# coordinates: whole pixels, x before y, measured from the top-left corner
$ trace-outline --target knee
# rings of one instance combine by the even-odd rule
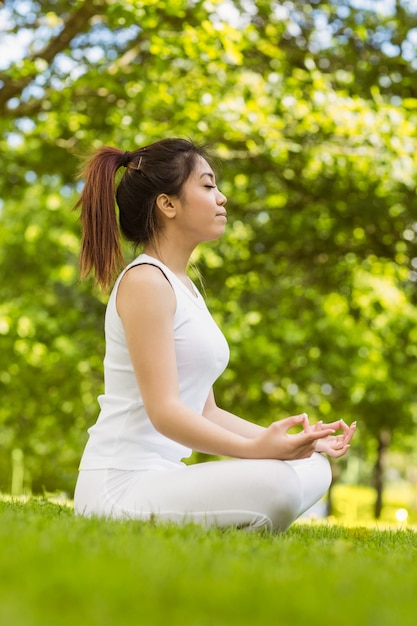
[[[295,471],[290,467],[282,462],[278,461],[280,467],[276,468],[277,472],[272,470],[268,489],[269,495],[269,500],[267,504],[268,513],[267,514],[271,522],[272,530],[283,532],[298,518],[302,503],[302,488],[298,477]]]
[[[302,498],[299,512],[299,516],[320,500],[324,496],[330,485],[332,480],[332,473],[330,464],[327,458],[319,453],[314,453],[310,458],[293,461],[286,461],[297,475],[300,485],[300,490]]]
[[[315,466],[316,472],[317,480],[321,482],[322,484],[323,495],[329,488],[331,484],[332,480],[332,471],[330,463],[327,457],[320,453],[314,452],[311,458],[311,464]]]

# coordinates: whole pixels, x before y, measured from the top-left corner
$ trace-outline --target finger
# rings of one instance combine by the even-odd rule
[[[341,426],[343,430],[346,435],[349,433],[350,429],[350,428],[342,418],[341,421]]]
[[[356,421],[349,426],[346,425],[346,430],[345,428],[342,436],[345,438],[347,444],[350,441],[354,434],[356,429]]]
[[[302,424],[305,432],[306,425],[309,426],[307,413],[303,413],[298,415],[288,417],[283,419],[278,422],[282,426],[284,430],[288,430],[293,427]]]
[[[347,451],[348,451],[350,446],[346,445],[342,447],[344,448],[338,449],[330,449],[325,453],[329,456],[330,456],[334,458],[339,458],[344,455],[345,455]]]
[[[340,429],[341,427],[341,420],[337,420],[337,421],[329,423],[325,423],[324,426],[326,427],[330,427],[334,429]]]
[[[345,422],[341,419],[331,423],[327,423],[323,426],[327,427],[332,428],[335,430],[340,430],[342,429],[346,433],[349,428]]]
[[[309,422],[308,415],[307,413],[303,413],[302,415],[304,416],[303,427],[303,431],[306,433],[310,432],[312,427]]]
[[[328,449],[337,450],[343,448],[347,443],[344,439],[344,435],[341,435],[337,436],[332,436],[328,437],[324,444]]]
[[[345,443],[349,443],[351,440],[355,432],[356,428],[356,422],[355,422],[349,427],[348,431],[345,436]]]
[[[343,436],[330,436],[324,440],[320,440],[316,443],[316,447],[317,451],[325,452],[327,454],[340,451],[348,445],[344,440]]]
[[[293,436],[298,438],[299,436],[300,440],[304,438],[306,444],[313,443],[319,439],[323,439],[332,435],[334,435],[334,430],[327,428],[317,431],[311,430],[307,433],[303,432]]]

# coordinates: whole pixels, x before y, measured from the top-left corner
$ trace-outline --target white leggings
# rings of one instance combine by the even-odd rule
[[[331,481],[331,470],[327,458],[315,452],[310,458],[296,461],[262,460],[227,460],[202,463],[171,470],[154,470],[148,471],[100,469],[80,471],[74,497],[75,512],[79,515],[144,520],[154,519],[178,523],[192,522],[208,527],[214,526],[223,527],[230,526],[283,531],[305,511],[318,501],[326,493]]]

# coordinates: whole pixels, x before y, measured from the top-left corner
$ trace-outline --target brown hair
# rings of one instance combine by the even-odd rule
[[[124,263],[120,241],[120,233],[137,248],[153,240],[160,229],[155,208],[156,199],[162,193],[178,196],[194,168],[199,157],[208,158],[204,148],[184,139],[171,138],[162,140],[130,152],[107,146],[101,148],[89,159],[82,170],[81,177],[85,178],[85,185],[75,208],[81,207],[82,241],[80,259],[81,276],[85,277],[94,272],[97,283],[106,290]],[[126,169],[116,189],[115,177],[118,170],[123,165]],[[119,226],[116,214],[115,200],[119,210]]]

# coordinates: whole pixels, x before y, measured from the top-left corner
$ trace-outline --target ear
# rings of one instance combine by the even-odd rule
[[[172,198],[166,194],[160,194],[156,200],[156,206],[166,218],[171,219],[175,217],[176,213],[176,207],[174,202]]]

